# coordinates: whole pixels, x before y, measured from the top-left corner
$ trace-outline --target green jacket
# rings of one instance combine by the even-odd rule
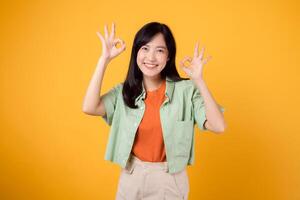
[[[203,131],[207,131],[203,125],[206,119],[204,103],[203,98],[200,94],[195,84],[190,80],[184,80],[177,82],[175,82],[168,78],[166,78],[166,90],[165,94],[167,98],[160,107],[160,116],[168,166],[168,173],[175,173],[180,171],[186,167],[186,165],[192,165],[194,162],[194,125],[196,124]],[[125,168],[131,152],[137,130],[138,127],[142,119],[145,109],[145,105],[143,99],[145,99],[145,89],[143,84],[143,92],[136,98],[135,103],[140,108],[136,109],[133,109],[125,105],[122,94],[123,83],[120,83],[104,94],[102,99],[106,110],[106,115],[102,117],[111,127],[107,146],[106,148],[105,159],[118,164]],[[219,103],[218,105],[222,113],[225,109]]]

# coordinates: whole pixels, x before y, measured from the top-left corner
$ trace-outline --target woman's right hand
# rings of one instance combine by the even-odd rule
[[[119,38],[115,38],[115,25],[116,24],[112,23],[112,29],[110,35],[108,32],[107,26],[106,24],[104,28],[105,36],[104,38],[99,32],[96,32],[102,43],[102,58],[108,61],[112,60],[114,58],[124,51],[126,48],[124,41]],[[121,46],[118,49],[116,46],[119,42]]]

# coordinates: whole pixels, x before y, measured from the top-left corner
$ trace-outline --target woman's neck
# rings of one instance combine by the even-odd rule
[[[146,91],[153,91],[159,88],[163,82],[163,80],[160,76],[154,77],[156,78],[150,77],[152,78],[148,77],[145,77],[144,75],[143,82],[144,86]]]

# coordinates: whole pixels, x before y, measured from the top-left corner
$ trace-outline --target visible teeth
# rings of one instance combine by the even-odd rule
[[[155,64],[149,64],[145,63],[145,65],[151,67],[155,67],[157,65]]]

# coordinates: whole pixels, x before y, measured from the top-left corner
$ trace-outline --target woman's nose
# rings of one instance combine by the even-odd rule
[[[155,52],[151,51],[147,54],[147,58],[150,60],[148,61],[151,61],[155,60]]]

